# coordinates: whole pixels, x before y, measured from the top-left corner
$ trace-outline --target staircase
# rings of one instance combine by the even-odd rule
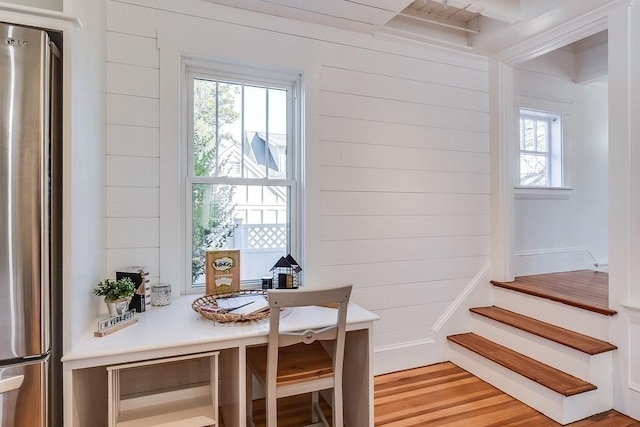
[[[484,380],[563,425],[612,409],[612,395],[613,351],[617,348],[606,341],[608,336],[608,318],[616,312],[609,310],[601,300],[576,299],[571,296],[572,292],[562,301],[551,291],[539,285],[535,287],[536,292],[528,292],[525,279],[521,284],[517,281],[508,283],[493,282],[494,306],[470,308],[472,319],[472,332],[449,336],[451,361],[459,366]],[[566,276],[549,275],[545,279],[555,280]]]

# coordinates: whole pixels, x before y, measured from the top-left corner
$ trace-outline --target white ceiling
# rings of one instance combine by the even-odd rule
[[[301,21],[324,25],[379,36],[384,36],[451,47],[485,55],[491,55],[518,41],[530,36],[535,32],[566,22],[569,14],[583,13],[611,0],[302,0],[203,0],[203,1]]]
[[[398,13],[410,4],[412,0],[308,0],[302,1],[298,0],[203,0],[210,2],[272,15],[331,26],[366,33],[373,33],[386,24]]]

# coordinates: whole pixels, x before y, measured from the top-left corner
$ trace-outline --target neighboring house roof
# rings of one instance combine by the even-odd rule
[[[274,171],[280,171],[279,159],[281,150],[286,150],[286,134],[279,134],[269,133],[267,142],[267,134],[263,132],[245,131],[245,154],[249,156],[257,164],[265,166]]]
[[[249,144],[252,151],[256,163],[261,165],[266,166],[275,171],[279,171],[277,162],[274,158],[272,150],[276,148],[266,142],[266,136],[260,133],[254,133]]]
[[[243,156],[239,145],[235,143],[231,144],[226,144],[221,147],[221,157],[230,161],[228,165],[237,168],[237,173],[240,173],[240,165],[244,159],[244,166],[249,177],[264,177],[264,166],[267,166],[267,160],[269,169],[279,173],[281,168],[279,164],[281,156],[279,155],[282,151],[286,151],[286,134],[269,134],[268,145],[266,141],[266,134],[262,132],[245,131],[244,152]],[[279,198],[286,199],[287,195],[279,186],[268,186],[266,188]]]

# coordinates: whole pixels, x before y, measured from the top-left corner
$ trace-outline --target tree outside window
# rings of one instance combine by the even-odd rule
[[[556,114],[547,113],[530,110],[520,109],[520,124],[519,128],[520,138],[519,149],[520,153],[519,160],[519,185],[525,187],[562,187],[562,140],[561,117]]]

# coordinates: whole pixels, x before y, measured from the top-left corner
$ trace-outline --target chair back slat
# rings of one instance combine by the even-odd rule
[[[338,339],[338,329],[337,325],[332,327],[319,329],[309,329],[304,331],[294,332],[280,332],[278,346],[283,347],[288,346],[302,342],[308,344],[310,344],[315,341],[325,341]]]
[[[270,320],[269,345],[276,342],[279,347],[292,345],[301,342],[310,343],[309,334],[314,334],[316,340],[333,340],[344,334],[346,326],[346,314],[351,293],[352,285],[342,286],[342,287],[317,290],[287,290],[281,289],[268,291],[268,298],[271,311]],[[315,305],[331,305],[337,304],[337,312],[336,323],[328,325],[309,331],[280,332],[280,310],[286,308],[299,307]]]
[[[335,303],[339,303],[350,299],[351,285],[342,287],[326,289],[301,289],[293,290],[279,289],[269,290],[268,293],[269,304],[271,308],[295,307],[315,305],[325,305]]]

